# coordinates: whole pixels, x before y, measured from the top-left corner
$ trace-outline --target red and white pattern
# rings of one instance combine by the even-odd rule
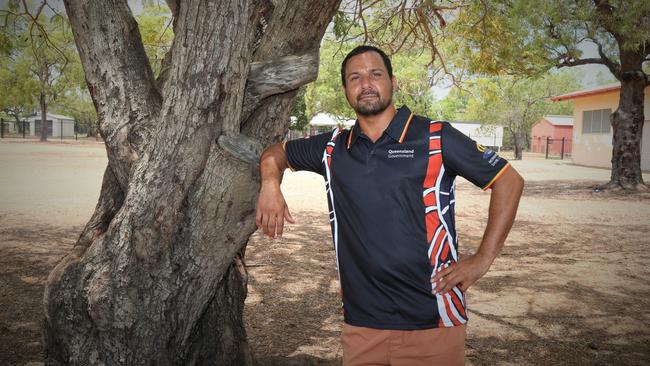
[[[330,212],[329,214],[332,230],[333,241],[336,257],[336,266],[337,274],[339,271],[338,241],[338,225],[334,203],[334,194],[331,185],[331,177],[332,179],[331,168],[332,154],[338,137],[341,131],[338,127],[333,130],[332,136],[323,153],[323,162],[325,169],[325,178],[326,190]],[[340,281],[340,273],[339,275],[339,283]]]
[[[432,270],[431,279],[441,270],[458,261],[458,255],[456,249],[456,238],[452,238],[446,218],[449,210],[454,203],[454,191],[455,181],[451,185],[451,189],[447,192],[441,191],[441,182],[445,172],[442,156],[441,135],[442,124],[438,121],[431,121],[429,130],[430,134],[429,143],[429,155],[426,174],[423,186],[423,198],[425,209],[425,219],[427,238],[429,245],[428,254]],[[466,307],[463,293],[456,286],[448,294],[435,294],[440,317],[439,326],[444,327],[458,326],[467,322]],[[449,196],[448,204],[441,208],[441,196]]]

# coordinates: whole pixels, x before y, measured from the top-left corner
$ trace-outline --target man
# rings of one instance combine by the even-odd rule
[[[287,168],[313,171],[325,177],[337,266],[342,290],[344,321],[342,338],[344,365],[463,365],[467,317],[464,291],[485,274],[500,250],[514,220],[524,181],[507,162],[492,151],[474,142],[445,122],[434,121],[415,115],[405,107],[396,110],[391,100],[396,82],[389,59],[382,50],[369,46],[359,46],[349,53],[341,64],[343,90],[358,119],[350,130],[338,130],[304,139],[274,145],[263,152],[261,159],[261,187],[257,211],[257,224],[270,238],[282,234],[284,221],[294,222],[280,190],[281,173]],[[492,190],[486,230],[476,254],[459,259],[457,248],[457,237],[454,221],[454,188],[456,175],[461,175],[479,187]]]

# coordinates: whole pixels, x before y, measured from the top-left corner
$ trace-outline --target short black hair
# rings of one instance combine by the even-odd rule
[[[388,72],[389,77],[392,77],[393,75],[392,67],[390,59],[385,52],[378,48],[373,46],[367,45],[362,45],[356,47],[351,51],[347,54],[342,63],[341,68],[341,72],[342,84],[345,88],[346,84],[346,75],[345,71],[346,65],[349,59],[357,55],[362,54],[368,52],[374,52],[378,53],[381,57]]]

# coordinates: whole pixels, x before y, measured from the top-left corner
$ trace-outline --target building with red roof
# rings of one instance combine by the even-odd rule
[[[545,115],[537,122],[532,126],[531,135],[531,148],[532,152],[542,153],[546,152],[547,141],[549,154],[560,155],[564,147],[564,154],[571,154],[573,131],[573,125],[574,123],[573,116],[555,115]],[[561,142],[564,138],[564,143]]]

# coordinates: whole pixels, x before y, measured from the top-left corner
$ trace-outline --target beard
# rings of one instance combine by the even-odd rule
[[[388,99],[384,100],[378,92],[367,92],[359,94],[356,98],[357,102],[353,109],[354,109],[357,114],[363,116],[373,116],[381,113],[392,104],[392,91],[391,89]],[[376,97],[375,99],[363,100],[361,98],[368,95],[373,95]]]

